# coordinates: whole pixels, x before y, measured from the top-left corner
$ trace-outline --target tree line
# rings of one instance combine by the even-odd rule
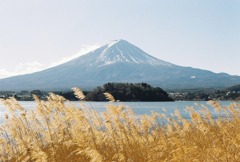
[[[82,92],[86,95],[85,101],[106,101],[106,97],[103,93],[107,92],[113,95],[115,99],[115,100],[124,101],[173,101],[168,95],[165,91],[158,87],[153,87],[150,85],[146,83],[107,83],[102,86],[100,86],[96,88],[91,91],[86,91]],[[60,94],[67,99],[72,100],[77,100],[74,95],[73,92],[69,92],[65,93]]]

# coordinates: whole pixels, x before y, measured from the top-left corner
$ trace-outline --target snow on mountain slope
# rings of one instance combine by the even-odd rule
[[[69,89],[76,86],[85,89],[94,88],[108,82],[144,82],[164,88],[191,88],[224,87],[235,85],[240,83],[240,76],[233,76],[222,73],[218,74],[210,71],[186,67],[178,66],[156,58],[148,54],[139,48],[124,40],[115,40],[97,49],[79,57],[63,64],[35,73],[2,79],[0,79],[0,90],[31,90],[35,89],[50,90],[58,90]]]
[[[91,52],[72,61],[71,63],[74,63],[73,62],[77,64],[82,63],[80,64],[88,63],[88,67],[89,66],[99,67],[107,65],[121,62],[121,63],[142,64],[147,64],[155,66],[158,65],[168,66],[172,66],[173,64],[160,60],[148,54],[139,48],[128,42],[124,40],[116,40],[112,41],[108,44]]]

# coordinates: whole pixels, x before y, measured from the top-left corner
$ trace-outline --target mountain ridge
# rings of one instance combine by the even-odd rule
[[[124,40],[120,39],[121,40],[115,40],[110,42],[110,43],[103,46],[88,53],[66,63],[74,62],[78,62],[81,61],[82,57],[87,57],[92,54],[94,53],[95,61],[94,63],[100,63],[98,64],[91,64],[89,65],[99,66],[97,67],[102,66],[118,62],[124,62],[140,64],[149,64],[147,63],[154,65],[160,64],[170,66],[174,64],[172,64],[167,62],[156,58],[148,54],[139,48],[132,44]],[[123,49],[124,47],[124,51],[120,50],[119,48]],[[127,48],[130,46],[132,48]]]
[[[226,87],[240,83],[240,76],[232,76],[225,73],[214,73],[210,71],[188,67],[183,67],[161,60],[150,55],[134,45],[124,40],[116,40],[105,45],[86,54],[62,64],[39,72],[2,79],[0,79],[0,90],[26,90],[39,89],[56,90],[69,89],[75,86],[85,89],[95,88],[96,86],[100,86],[108,82],[132,82],[130,83],[145,82],[155,86],[159,86],[162,88],[188,88],[205,87],[203,88],[212,87]]]

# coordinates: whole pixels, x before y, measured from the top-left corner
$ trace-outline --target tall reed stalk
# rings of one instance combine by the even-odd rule
[[[67,162],[86,161],[97,162],[105,161],[140,162],[177,161],[239,161],[240,157],[240,104],[235,103],[223,108],[219,103],[213,101],[209,102],[219,114],[218,119],[213,119],[212,115],[208,108],[201,106],[201,112],[191,109],[188,110],[191,118],[190,120],[184,119],[177,110],[172,118],[152,111],[152,115],[137,115],[131,110],[119,104],[117,106],[112,104],[108,105],[105,112],[99,113],[94,110],[83,105],[79,108],[62,97],[51,93],[47,101],[41,101],[34,95],[37,104],[36,109],[32,111],[27,111],[13,98],[2,100],[8,110],[5,121],[0,128],[0,161],[6,161],[10,162],[15,161],[37,161],[42,162],[46,161]],[[85,98],[79,89],[74,88],[75,94],[80,99]],[[114,97],[109,94],[105,94],[111,101],[115,101]],[[169,120],[164,124],[160,121]]]

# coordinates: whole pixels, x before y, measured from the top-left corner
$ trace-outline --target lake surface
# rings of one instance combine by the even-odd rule
[[[106,110],[106,106],[110,104],[120,105],[124,105],[133,109],[135,113],[139,115],[143,114],[147,114],[150,115],[152,111],[158,112],[159,113],[163,113],[167,115],[171,115],[170,114],[175,112],[175,110],[179,110],[183,117],[188,118],[189,118],[189,114],[186,110],[186,107],[193,107],[197,110],[200,110],[199,106],[196,105],[201,105],[209,107],[209,108],[213,115],[213,117],[217,117],[218,115],[216,111],[209,105],[208,105],[206,101],[176,101],[174,102],[119,102],[115,103],[103,102],[73,102],[78,108],[82,104],[83,104],[87,107],[97,110],[98,112],[102,112]],[[20,101],[19,103],[27,110],[34,110],[36,105],[37,104],[33,101]],[[4,105],[0,104],[0,123],[4,122],[4,117],[7,112],[6,107],[5,109]],[[234,102],[226,101],[219,101],[222,106],[227,106]]]

